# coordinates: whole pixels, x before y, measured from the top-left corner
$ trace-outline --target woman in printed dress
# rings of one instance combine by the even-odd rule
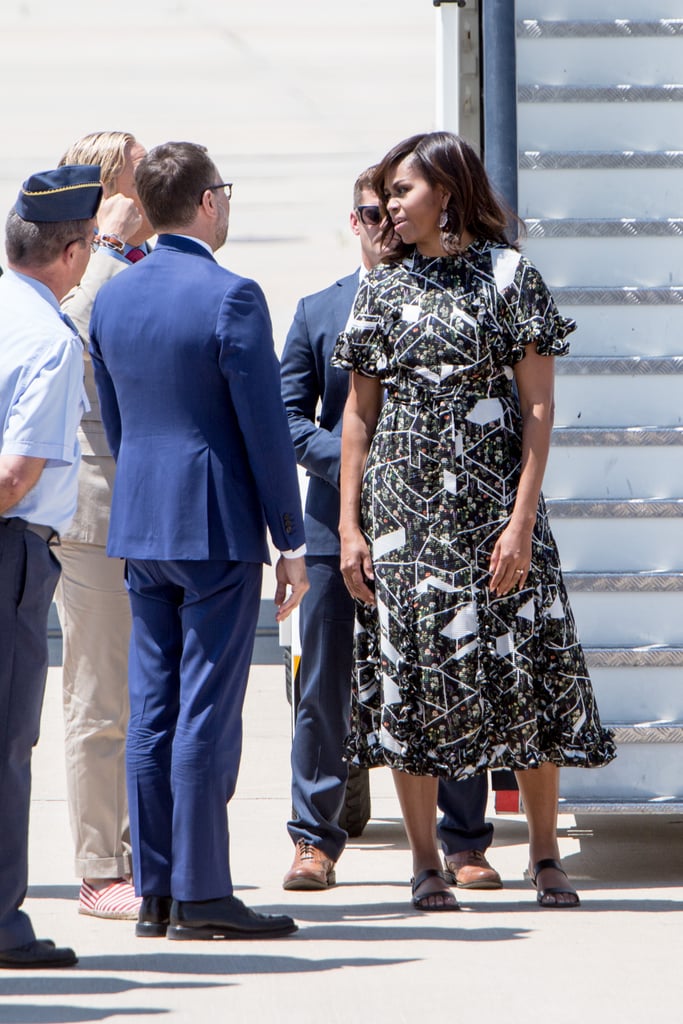
[[[373,181],[383,206],[388,257],[361,284],[348,325],[338,341],[333,362],[352,372],[343,425],[340,524],[342,573],[357,605],[353,715],[347,754],[358,764],[392,766],[413,857],[413,905],[423,911],[459,910],[441,868],[434,829],[438,777],[463,778],[492,767],[516,771],[529,826],[529,871],[541,907],[578,907],[580,899],[561,866],[556,833],[560,766],[598,767],[615,757],[611,735],[601,725],[567,597],[541,491],[553,420],[553,362],[568,351],[566,337],[576,325],[560,315],[539,273],[506,236],[512,216],[497,201],[479,158],[463,140],[446,132],[415,136],[395,146],[377,166]]]

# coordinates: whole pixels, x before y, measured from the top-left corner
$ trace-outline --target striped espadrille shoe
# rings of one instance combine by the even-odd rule
[[[99,891],[84,880],[81,886],[79,900],[78,913],[104,919],[125,920],[137,920],[141,898],[136,896],[133,885],[122,877]]]

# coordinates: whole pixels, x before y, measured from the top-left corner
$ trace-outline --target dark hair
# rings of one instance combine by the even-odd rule
[[[368,190],[375,191],[375,186],[373,183],[373,175],[376,169],[376,166],[371,166],[360,173],[353,186],[353,208],[355,209],[361,204],[363,191]]]
[[[76,241],[82,241],[89,244],[93,236],[93,223],[92,219],[55,222],[39,222],[25,221],[12,209],[7,218],[5,229],[7,258],[10,263],[18,267],[45,267],[59,257],[69,243]]]
[[[446,211],[448,220],[443,232],[443,242],[445,250],[456,255],[460,250],[459,240],[466,231],[475,237],[516,247],[516,243],[510,235],[518,237],[524,233],[524,224],[495,193],[482,162],[471,146],[459,136],[446,132],[434,132],[415,135],[395,145],[377,165],[373,173],[371,186],[378,195],[382,212],[386,219],[382,240],[388,254],[384,260],[395,261],[404,257],[414,247],[405,244],[395,235],[386,207],[385,181],[391,169],[408,157],[431,187],[441,185],[450,195]]]
[[[216,183],[217,170],[205,147],[190,142],[170,142],[153,148],[138,164],[135,171],[135,182],[139,197],[149,220],[155,231],[189,225],[194,219],[204,191],[207,187]]]

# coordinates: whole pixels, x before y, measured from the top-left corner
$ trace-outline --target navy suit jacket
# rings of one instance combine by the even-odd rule
[[[221,267],[203,246],[183,237],[161,234],[154,252],[103,286],[95,299],[90,326],[92,359],[105,433],[117,465],[107,549],[109,555],[139,559],[268,561],[265,522],[277,549],[295,549],[305,542],[294,454],[279,388],[279,368],[273,345],[271,321],[260,286]]]
[[[281,367],[282,392],[298,462],[310,476],[305,509],[305,521],[308,555],[339,555],[340,547],[338,534],[342,415],[348,391],[348,373],[329,364],[338,335],[345,327],[358,286],[359,276],[357,271],[321,291],[300,300],[286,340]],[[318,423],[316,413],[319,399],[321,403]]]

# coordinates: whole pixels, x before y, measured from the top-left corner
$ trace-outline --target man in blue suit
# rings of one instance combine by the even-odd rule
[[[333,347],[348,318],[360,277],[380,260],[380,213],[368,170],[355,181],[350,225],[361,246],[361,270],[300,301],[284,347],[281,371],[283,396],[299,464],[307,470],[309,478],[305,516],[307,543],[306,560],[311,591],[300,613],[302,652],[298,678],[300,691],[292,749],[292,802],[294,815],[287,828],[295,845],[295,858],[282,883],[286,890],[322,890],[335,883],[335,865],[348,838],[339,824],[349,767],[342,760],[342,745],[349,728],[349,715],[354,617],[354,604],[345,587],[339,566],[339,481],[342,415],[348,390],[348,374],[330,365]],[[492,841],[493,827],[485,822],[487,777],[477,776],[470,781],[439,784],[439,806],[444,815],[438,828],[447,874],[459,887],[491,889],[501,887],[500,875],[489,864],[484,853]]]
[[[117,463],[107,554],[127,558],[127,581],[133,621],[129,670],[130,714],[127,747],[127,773],[135,885],[143,899],[135,933],[180,939],[243,938],[283,935],[297,929],[290,917],[256,914],[234,897],[229,865],[226,804],[234,793],[241,751],[242,709],[260,601],[262,564],[268,561],[265,524],[281,554],[276,566],[278,621],[287,617],[308,589],[304,559],[304,535],[294,455],[279,390],[279,372],[267,306],[259,285],[221,268],[212,256],[227,238],[232,185],[224,183],[203,146],[173,142],[154,148],[137,166],[135,178],[140,200],[159,239],[153,253],[99,289],[91,320],[91,351],[105,434]]]

